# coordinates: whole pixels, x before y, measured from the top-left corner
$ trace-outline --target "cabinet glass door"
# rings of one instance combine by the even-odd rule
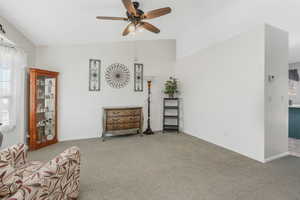
[[[56,95],[56,78],[46,76],[38,75],[37,74],[36,85],[36,103],[37,101],[36,108],[36,129],[37,133],[36,138],[36,143],[38,144],[45,143],[54,139],[56,135],[56,128],[55,124],[56,120]]]

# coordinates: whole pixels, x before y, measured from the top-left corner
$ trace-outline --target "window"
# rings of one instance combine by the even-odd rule
[[[10,110],[12,100],[11,83],[11,70],[2,66],[0,66],[0,123],[2,123],[4,125],[10,125]]]
[[[24,104],[24,82],[26,61],[26,54],[20,49],[8,47],[0,44],[0,121],[4,126],[0,126],[0,131],[6,134],[10,134],[9,140],[10,140],[14,143],[24,142],[25,138],[24,130],[21,125],[24,121],[24,112],[23,108]],[[19,125],[20,121],[22,123]]]

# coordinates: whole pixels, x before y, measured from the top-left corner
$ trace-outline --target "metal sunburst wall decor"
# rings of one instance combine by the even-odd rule
[[[130,72],[128,68],[124,65],[119,63],[116,63],[111,65],[106,69],[105,78],[110,87],[118,89],[126,87],[128,85],[130,78]]]

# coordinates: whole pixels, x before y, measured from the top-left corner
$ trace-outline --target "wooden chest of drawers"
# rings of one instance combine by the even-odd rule
[[[143,111],[142,107],[104,107],[103,110],[103,128],[102,137],[103,141],[104,141],[107,134],[115,135],[128,134],[132,133],[137,134],[142,134],[143,122]]]

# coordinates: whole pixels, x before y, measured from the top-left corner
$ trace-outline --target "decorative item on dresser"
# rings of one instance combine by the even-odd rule
[[[104,142],[107,135],[107,134],[116,135],[121,135],[134,133],[135,134],[141,134],[142,137],[143,121],[143,108],[141,107],[104,107],[103,110],[103,126],[102,139]]]
[[[180,102],[178,98],[164,98],[164,100],[163,107],[164,105],[163,114],[163,132],[168,131],[177,131],[179,134],[179,128],[180,114],[179,112],[180,108],[179,109]],[[172,122],[170,121],[173,120]],[[175,119],[175,124],[174,122]]]
[[[29,78],[30,82],[29,87],[29,146],[30,150],[35,150],[47,146],[51,144],[57,143],[57,84],[58,72],[47,71],[38,69],[30,68],[29,71]]]

